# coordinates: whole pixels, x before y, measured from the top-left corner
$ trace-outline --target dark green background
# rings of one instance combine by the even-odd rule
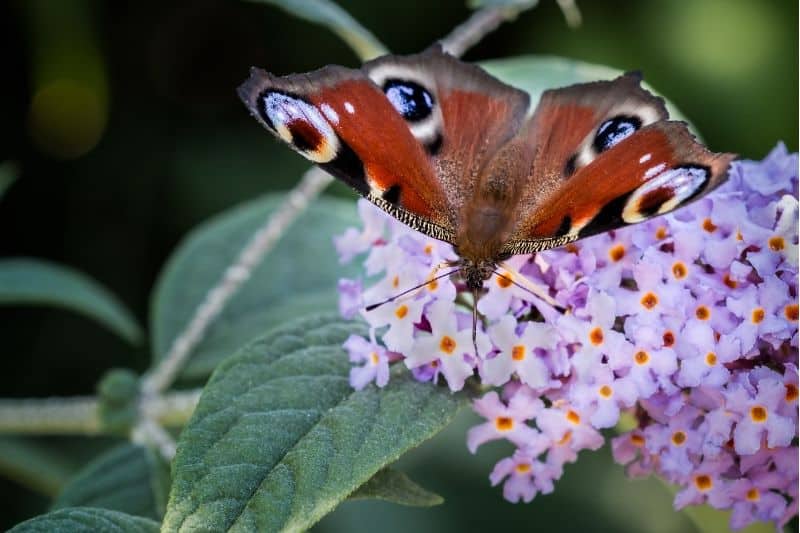
[[[307,166],[300,158],[271,140],[247,114],[233,92],[253,64],[277,73],[310,70],[331,62],[357,66],[355,55],[330,32],[262,5],[232,1],[126,2],[27,0],[0,4],[0,56],[3,60],[0,90],[0,160],[16,161],[22,177],[0,201],[0,256],[28,255],[62,262],[92,275],[114,291],[146,323],[149,292],[170,251],[188,230],[211,215],[265,191],[288,189]],[[523,54],[555,54],[628,70],[641,69],[650,84],[673,101],[695,124],[713,150],[737,152],[748,158],[761,158],[781,139],[797,151],[798,77],[797,1],[729,0],[579,1],[585,25],[570,31],[552,0],[542,0],[542,5],[500,29],[467,54],[469,61]],[[506,504],[485,479],[495,459],[508,450],[496,445],[472,457],[465,451],[463,424],[404,461],[416,477],[448,498],[444,508],[411,511],[374,503],[346,504],[319,526],[323,531],[363,529],[478,530],[482,529],[531,530],[685,531],[689,523],[671,511],[670,499],[656,482],[622,483],[620,469],[608,466],[607,448],[569,468],[555,494],[527,506]],[[0,376],[0,397],[90,394],[100,374],[114,365],[145,369],[149,350],[134,349],[87,320],[64,312],[0,307],[0,327],[5,367]],[[361,0],[342,4],[396,53],[420,51],[469,15],[461,0],[381,2]],[[0,479],[0,529],[42,511],[48,500],[15,483]],[[70,464],[77,464],[103,440],[49,439]],[[333,193],[350,194],[337,186]]]

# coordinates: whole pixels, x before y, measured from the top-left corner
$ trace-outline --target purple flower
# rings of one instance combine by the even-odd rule
[[[521,500],[527,503],[533,500],[537,493],[548,494],[554,491],[554,480],[559,479],[562,473],[561,469],[536,459],[536,455],[529,451],[517,449],[511,457],[503,459],[497,463],[490,475],[491,484],[495,486],[504,481],[503,494],[508,501],[516,503]]]
[[[703,503],[732,510],[731,527],[741,527],[753,520],[769,520],[780,526],[797,514],[798,482],[797,439],[798,429],[798,158],[780,145],[763,162],[739,161],[732,164],[729,181],[707,196],[671,214],[531,256],[515,256],[497,268],[477,303],[459,278],[441,278],[367,312],[362,306],[387,300],[442,273],[457,258],[452,247],[412,231],[362,201],[358,209],[368,228],[350,231],[336,243],[343,261],[366,252],[366,274],[376,280],[363,289],[358,281],[341,281],[341,313],[351,317],[357,308],[371,327],[371,340],[352,338],[345,345],[355,364],[350,377],[354,387],[386,383],[389,365],[402,359],[417,380],[436,383],[442,376],[452,391],[462,390],[467,379],[497,389],[472,402],[474,408],[486,421],[469,430],[466,444],[473,453],[486,441],[505,439],[516,447],[512,455],[498,462],[490,476],[491,485],[503,485],[503,494],[510,502],[531,501],[538,493],[551,493],[566,464],[576,461],[580,450],[597,450],[606,441],[598,429],[613,427],[624,413],[638,422],[632,430],[611,440],[614,457],[633,478],[655,474],[681,487],[674,501],[676,508]],[[548,304],[516,283],[553,298],[563,310]],[[480,317],[476,324],[476,349],[472,339],[472,312],[476,304]]]
[[[525,422],[534,418],[543,408],[543,403],[526,389],[522,387],[512,396],[507,405],[501,401],[496,392],[490,392],[474,402],[473,407],[477,413],[487,419],[487,422],[472,428],[468,434],[467,441],[469,450],[474,454],[478,447],[488,441],[500,439],[507,439],[518,446],[532,448],[540,439],[540,433]]]
[[[378,387],[383,387],[389,382],[389,359],[386,349],[373,341],[369,341],[357,335],[351,335],[345,342],[343,346],[348,353],[350,361],[355,363],[364,362],[362,367],[354,366],[350,371],[350,385],[357,390],[361,390],[368,384],[374,381]]]
[[[481,374],[484,382],[493,385],[502,385],[508,382],[512,374],[516,373],[521,382],[534,389],[544,389],[557,386],[561,383],[551,379],[550,371],[542,355],[555,347],[555,332],[551,326],[536,322],[529,322],[517,328],[517,322],[511,315],[505,315],[488,332],[499,352],[494,357],[484,360]],[[521,333],[517,335],[516,329],[522,329]]]
[[[726,394],[728,409],[740,416],[733,435],[736,452],[743,455],[755,454],[762,446],[762,440],[766,440],[766,447],[788,446],[797,433],[796,424],[790,418],[780,415],[778,410],[787,393],[782,380],[779,376],[765,376],[753,387],[746,383],[734,383]]]
[[[466,379],[472,375],[477,362],[474,358],[474,348],[471,331],[467,329],[459,329],[454,305],[450,302],[442,300],[435,300],[427,311],[432,329],[431,334],[423,334],[416,338],[407,352],[405,363],[411,369],[437,360],[451,390],[456,391],[461,390]],[[490,349],[483,333],[477,339],[479,354],[484,354]]]

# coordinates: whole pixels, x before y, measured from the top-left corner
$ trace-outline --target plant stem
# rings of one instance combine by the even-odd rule
[[[445,37],[439,41],[445,51],[456,57],[460,57],[470,48],[476,44],[487,35],[499,27],[503,23],[514,19],[520,13],[521,8],[510,6],[485,7],[473,13],[466,21],[455,28]]]
[[[224,272],[217,284],[209,290],[200,306],[196,309],[187,327],[177,336],[167,354],[151,372],[143,378],[142,390],[145,400],[152,398],[164,391],[173,383],[194,349],[202,339],[211,323],[217,318],[232,297],[248,279],[265,254],[273,248],[298,216],[305,210],[313,198],[319,195],[331,182],[332,178],[321,170],[315,167],[304,174],[297,186],[287,194],[285,203],[265,221],[265,224],[258,229],[236,259]]]
[[[102,426],[98,411],[99,403],[97,397],[57,397],[33,399],[0,399],[0,434],[72,434],[97,435],[107,433]],[[196,405],[200,395],[200,389],[165,394],[143,403],[142,407],[148,418],[166,426],[180,426],[187,422]]]
[[[5,433],[28,434],[76,434],[93,435],[101,433],[100,419],[97,412],[99,403],[95,397],[52,397],[39,399],[0,400],[0,432]]]

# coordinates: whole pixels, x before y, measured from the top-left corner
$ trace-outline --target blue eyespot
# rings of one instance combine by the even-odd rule
[[[630,116],[617,116],[602,123],[598,130],[593,143],[594,147],[598,153],[609,149],[634,133],[641,128],[642,122],[638,117]]]
[[[384,83],[383,88],[384,92],[389,100],[398,112],[402,115],[404,119],[410,122],[416,122],[424,120],[431,115],[435,102],[433,97],[429,91],[415,82],[397,79],[389,79]]]

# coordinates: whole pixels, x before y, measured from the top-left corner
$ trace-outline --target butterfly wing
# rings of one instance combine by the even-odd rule
[[[684,123],[668,121],[663,101],[640,87],[638,74],[628,74],[612,81],[576,85],[546,92],[522,134],[534,153],[532,171],[520,194],[519,217],[516,229],[504,248],[505,253],[528,253],[561,245],[573,240],[641,221],[670,211],[711,190],[725,179],[727,168],[735,155],[712,153],[695,140]]]
[[[329,66],[311,73],[278,77],[254,68],[250,77],[239,89],[239,94],[253,116],[275,135],[298,152],[352,187],[363,196],[411,227],[438,239],[453,243],[460,204],[474,185],[470,178],[498,148],[519,131],[528,103],[527,95],[496,80],[478,68],[461,62],[445,53],[438,46],[413,56],[386,56],[367,63],[360,69]]]

